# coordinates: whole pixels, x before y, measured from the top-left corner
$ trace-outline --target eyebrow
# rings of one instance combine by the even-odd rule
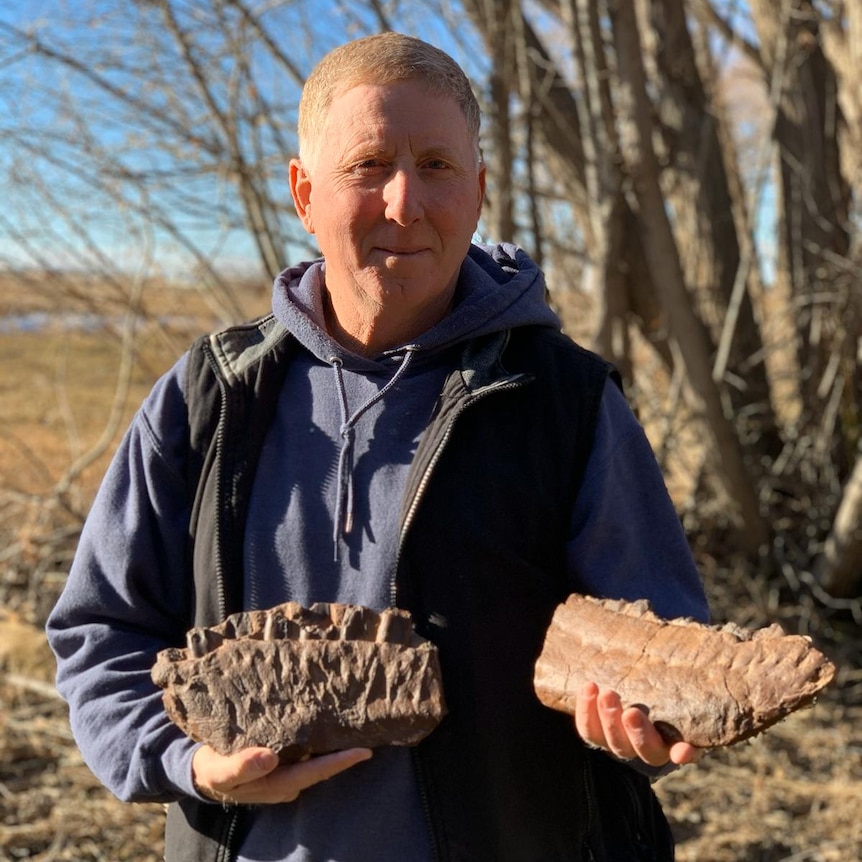
[[[348,147],[343,153],[342,160],[349,162],[372,158],[388,158],[391,153],[391,149],[382,144],[372,143],[364,143],[352,148]],[[423,147],[414,153],[414,159],[440,158],[449,161],[457,162],[459,158],[456,149],[449,145],[441,143],[433,143]]]

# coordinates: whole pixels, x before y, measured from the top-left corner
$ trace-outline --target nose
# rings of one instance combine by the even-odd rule
[[[393,171],[384,186],[383,192],[386,218],[402,226],[406,226],[420,219],[424,213],[424,205],[422,199],[421,181],[415,171],[405,168],[400,168]]]

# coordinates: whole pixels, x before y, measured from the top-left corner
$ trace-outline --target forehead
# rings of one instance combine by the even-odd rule
[[[459,104],[453,97],[431,93],[423,82],[415,79],[388,84],[359,84],[337,94],[328,108],[322,145],[334,144],[341,150],[364,144],[380,144],[405,136],[442,147],[456,148],[470,145],[470,136],[466,120]]]

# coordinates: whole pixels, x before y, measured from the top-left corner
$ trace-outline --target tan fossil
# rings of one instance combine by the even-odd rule
[[[735,625],[713,627],[685,619],[663,620],[652,612],[648,603],[598,599],[574,594],[556,609],[535,667],[534,688],[540,701],[550,707],[574,715],[577,690],[588,681],[618,691],[624,706],[643,706],[667,740],[682,739],[696,746],[706,748],[731,745],[759,733],[796,710],[811,703],[834,676],[836,668],[805,636],[787,635],[778,624],[752,632]]]
[[[217,626],[189,630],[186,647],[160,651],[152,670],[153,681],[162,688],[166,713],[190,738],[207,743],[224,755],[249,746],[266,746],[278,752],[283,762],[356,746],[414,745],[434,729],[446,712],[436,647],[415,634],[409,613],[394,608],[378,612],[356,605],[315,603],[309,609],[292,602],[263,611],[249,611],[233,615]]]

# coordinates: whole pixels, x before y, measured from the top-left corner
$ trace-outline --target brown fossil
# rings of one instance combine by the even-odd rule
[[[587,681],[618,691],[624,706],[642,705],[666,740],[685,740],[693,745],[706,748],[731,745],[759,733],[801,707],[810,704],[834,676],[835,666],[803,636],[786,635],[778,624],[752,632],[732,624],[716,628],[685,619],[663,620],[654,614],[647,603],[597,599],[574,594],[555,610],[535,672],[534,685],[539,701],[552,708],[574,715],[577,690]]]
[[[415,634],[409,613],[394,608],[379,613],[362,606],[318,603],[307,609],[293,602],[264,611],[250,611],[233,615],[217,626],[189,630],[186,647],[160,651],[152,670],[153,681],[163,689],[163,701],[169,717],[191,738],[208,744],[224,755],[249,746],[266,746],[278,752],[283,762],[356,746],[409,745],[417,743],[435,728],[446,712],[436,647]]]

